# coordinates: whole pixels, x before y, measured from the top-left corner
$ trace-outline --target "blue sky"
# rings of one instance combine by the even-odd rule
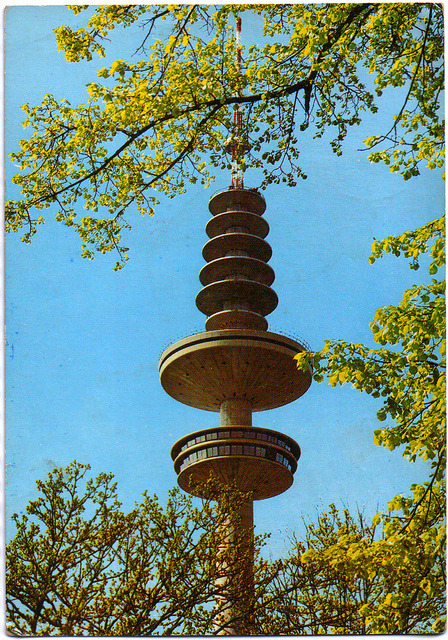
[[[205,317],[197,310],[193,299],[201,287],[199,279],[210,195],[229,184],[230,175],[219,173],[211,189],[192,184],[184,196],[162,202],[151,219],[135,212],[127,241],[131,260],[121,272],[113,272],[116,256],[97,257],[93,262],[80,259],[80,241],[73,233],[50,218],[27,247],[16,234],[6,238],[6,412],[7,514],[23,511],[28,501],[36,496],[35,479],[44,477],[51,468],[76,461],[91,464],[93,473],[113,472],[124,507],[129,509],[145,490],[159,495],[163,503],[176,478],[170,456],[171,445],[184,434],[219,424],[219,415],[181,405],[164,393],[158,379],[158,358],[165,345],[204,327]],[[445,203],[440,173],[427,171],[417,179],[406,182],[382,165],[369,165],[366,153],[357,151],[365,138],[386,126],[384,117],[398,111],[399,94],[385,92],[377,116],[369,116],[348,138],[342,158],[333,155],[326,139],[313,141],[308,132],[300,135],[301,165],[309,177],[292,189],[272,185],[265,194],[273,255],[270,263],[277,275],[273,287],[279,297],[279,307],[268,317],[270,330],[302,338],[317,350],[326,339],[337,338],[374,345],[368,325],[377,307],[400,302],[402,291],[425,275],[411,271],[404,260],[387,256],[370,267],[368,260],[372,239],[404,232],[440,215]],[[406,493],[410,485],[426,477],[425,463],[408,464],[398,450],[391,452],[372,444],[379,402],[350,388],[314,384],[302,398],[283,408],[254,414],[254,425],[283,431],[298,442],[303,450],[293,486],[284,494],[255,504],[256,531],[272,533],[269,549],[275,556],[286,550],[289,535],[331,502],[372,516],[398,493]],[[131,30],[116,30],[108,58],[70,65],[56,49],[53,29],[62,24],[83,26],[85,14],[75,17],[65,6],[9,6],[5,16],[6,106],[6,153],[16,149],[18,140],[28,135],[21,125],[23,103],[38,104],[47,92],[77,104],[85,101],[85,84],[96,78],[96,70],[118,58],[128,58],[139,44]],[[243,19],[243,40],[258,36],[258,23]],[[18,195],[10,181],[15,169],[6,161],[7,197]],[[258,176],[246,173],[245,185],[253,186]]]

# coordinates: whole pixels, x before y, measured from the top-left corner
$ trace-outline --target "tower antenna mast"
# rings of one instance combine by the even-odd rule
[[[226,151],[231,154],[232,163],[231,164],[231,188],[244,189],[244,170],[243,165],[244,155],[249,147],[244,141],[242,120],[243,118],[243,113],[241,104],[237,103],[234,112],[234,122],[232,135],[226,147]],[[234,97],[241,97],[242,93],[242,58],[241,29],[242,21],[240,16],[236,21],[236,59],[237,77],[235,95]]]

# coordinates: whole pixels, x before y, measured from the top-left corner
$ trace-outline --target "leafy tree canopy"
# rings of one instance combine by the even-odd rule
[[[73,463],[65,469],[56,469],[49,473],[46,481],[37,481],[40,496],[26,507],[26,515],[13,515],[17,531],[16,536],[7,546],[7,622],[19,635],[118,636],[171,635],[201,635],[220,630],[216,623],[223,605],[217,601],[219,570],[216,563],[218,552],[226,563],[225,552],[219,546],[218,529],[237,513],[246,496],[230,489],[224,498],[224,509],[206,500],[199,509],[192,504],[192,499],[176,489],[171,492],[165,510],[155,496],[143,495],[143,501],[127,514],[122,511],[112,474],[102,473],[94,480],[88,478],[89,465]],[[262,538],[255,538],[256,547],[260,546]],[[232,569],[238,574],[238,565]]]
[[[374,523],[383,525],[384,540],[366,544],[366,539],[340,538],[330,549],[309,551],[305,556],[310,562],[325,563],[336,569],[343,563],[345,575],[371,580],[380,574],[401,581],[402,587],[384,599],[367,602],[361,610],[373,633],[409,633],[410,619],[420,614],[419,599],[424,593],[439,600],[446,587],[445,562],[446,528],[445,520],[446,408],[445,280],[435,278],[444,264],[444,218],[398,236],[373,242],[371,263],[389,251],[398,256],[402,254],[409,258],[411,269],[418,269],[420,262],[428,262],[429,277],[424,284],[416,285],[405,291],[401,304],[379,308],[370,326],[378,349],[339,340],[327,341],[323,349],[317,353],[296,355],[299,367],[312,367],[314,379],[319,383],[326,377],[330,385],[351,383],[352,387],[382,400],[382,405],[377,414],[382,426],[375,431],[374,442],[391,450],[400,447],[404,456],[412,463],[418,456],[428,462],[428,481],[411,486],[410,496],[398,495],[389,502],[387,513],[376,515]],[[445,623],[443,606],[434,622],[433,631],[442,632]],[[411,577],[413,570],[423,572],[417,584]]]
[[[52,471],[45,482],[38,481],[39,498],[29,503],[24,516],[13,515],[18,532],[6,549],[7,568],[6,599],[8,629],[13,635],[88,636],[206,635],[219,632],[217,621],[221,612],[219,578],[216,560],[218,550],[222,554],[217,534],[221,525],[234,515],[246,497],[231,489],[224,494],[225,508],[221,509],[205,500],[199,509],[177,489],[172,492],[164,509],[155,496],[145,495],[129,514],[122,513],[112,476],[103,472],[94,480],[87,478],[88,466],[73,463],[69,467]],[[422,545],[416,530],[408,530],[406,553],[390,545],[390,536],[380,523],[368,525],[361,514],[354,520],[346,510],[340,515],[332,504],[329,511],[320,515],[316,523],[306,525],[304,540],[294,539],[290,553],[282,560],[268,561],[262,557],[262,538],[256,538],[255,587],[256,600],[254,611],[256,633],[260,635],[294,635],[431,632],[441,630],[442,624],[438,620],[444,609],[443,582],[444,566],[442,562],[433,562],[433,547]],[[224,556],[227,578],[238,580],[239,568],[233,553],[230,565]]]
[[[443,557],[435,555],[433,547],[423,545],[417,534],[409,532],[400,547],[391,544],[391,538],[385,527],[377,523],[369,524],[360,512],[355,519],[345,510],[339,514],[334,505],[330,505],[328,512],[319,515],[316,523],[307,523],[304,540],[296,539],[290,554],[270,583],[265,608],[261,617],[264,635],[342,635],[432,633],[444,630],[445,601]]]
[[[82,256],[89,258],[116,249],[119,253],[118,269],[129,259],[122,237],[135,210],[152,215],[158,192],[173,197],[185,191],[189,182],[211,183],[215,169],[228,168],[224,148],[233,126],[232,110],[241,104],[244,110],[244,131],[251,149],[242,162],[260,171],[260,187],[282,180],[291,186],[306,175],[298,163],[301,131],[309,127],[318,139],[328,131],[334,153],[341,155],[343,139],[367,112],[377,112],[378,97],[394,88],[403,99],[388,128],[365,140],[371,162],[383,162],[406,179],[418,174],[421,166],[440,167],[443,162],[443,124],[440,113],[440,97],[443,85],[443,18],[441,6],[433,3],[292,4],[266,5],[104,5],[96,9],[84,28],[74,31],[66,25],[56,29],[58,47],[70,62],[104,56],[109,36],[115,27],[143,28],[138,60],[131,62],[120,59],[98,71],[99,79],[87,85],[87,102],[74,107],[67,101],[47,94],[40,106],[25,105],[25,124],[32,132],[11,159],[21,168],[13,181],[21,187],[22,199],[6,203],[6,226],[9,231],[23,230],[23,240],[28,243],[44,219],[41,210],[54,206],[57,220],[77,231],[83,242]],[[263,38],[243,49],[243,76],[235,65],[234,15],[254,13],[263,24]],[[164,39],[158,38],[162,21],[169,35]],[[79,5],[71,7],[77,15],[88,7]],[[79,216],[79,202],[83,203],[87,214]]]

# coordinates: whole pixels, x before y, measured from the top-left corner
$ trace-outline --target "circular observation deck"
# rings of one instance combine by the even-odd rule
[[[235,228],[243,228],[247,233],[264,238],[269,234],[269,224],[265,219],[254,213],[237,211],[228,211],[216,215],[208,220],[205,230],[209,238],[221,235]]]
[[[232,309],[221,311],[208,317],[205,323],[205,327],[206,331],[211,331],[227,329],[235,329],[243,327],[247,329],[251,329],[259,331],[266,331],[268,328],[268,323],[265,317],[253,311]]]
[[[261,411],[285,405],[295,400],[306,392],[311,383],[311,372],[298,370],[293,356],[306,349],[303,345],[287,337],[267,331],[237,328],[203,332],[188,337],[173,344],[162,353],[159,363],[160,380],[165,391],[175,399],[187,405],[205,410],[218,412],[224,401],[233,398],[241,398],[250,403],[253,411]]]
[[[232,279],[228,279],[212,282],[201,290],[197,295],[196,300],[196,305],[198,309],[208,316],[212,315],[224,310],[224,305],[228,305],[230,309],[238,309],[238,303],[246,306],[250,310],[260,315],[265,316],[272,312],[276,307],[278,303],[278,298],[276,293],[269,287],[257,281],[252,281],[240,277]]]
[[[226,256],[207,263],[201,270],[199,274],[200,283],[205,286],[221,280],[242,278],[270,286],[276,277],[272,267],[266,263],[255,258],[244,256]]]
[[[210,198],[209,205],[209,211],[214,215],[227,211],[237,210],[240,211],[248,211],[262,216],[266,209],[266,203],[264,198],[258,191],[250,189],[238,189],[230,187],[219,191]]]
[[[242,252],[245,255],[255,258],[264,262],[268,262],[272,255],[272,250],[269,244],[263,239],[257,236],[245,233],[237,232],[232,232],[216,236],[210,239],[203,247],[202,255],[207,262],[230,255],[237,255]]]
[[[214,429],[202,430],[183,437],[173,445],[171,453],[178,479],[179,486],[186,491],[200,497],[206,497],[206,487],[197,485],[213,477],[223,484],[236,486],[241,492],[252,492],[254,501],[275,496],[287,490],[293,482],[293,475],[297,468],[297,462],[300,457],[300,446],[288,436],[275,431],[249,426],[222,426]]]

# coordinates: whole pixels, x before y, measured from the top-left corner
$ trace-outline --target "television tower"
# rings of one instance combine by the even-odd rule
[[[232,186],[214,194],[208,203],[211,216],[205,230],[209,239],[202,251],[206,263],[199,275],[202,288],[195,299],[198,309],[206,315],[205,330],[174,343],[162,353],[159,364],[161,384],[166,392],[180,402],[200,409],[220,413],[220,425],[186,435],[175,443],[171,452],[180,487],[187,492],[207,498],[196,483],[205,483],[213,475],[222,485],[231,485],[253,497],[241,507],[238,519],[229,519],[221,534],[222,548],[228,552],[219,578],[221,609],[218,634],[227,635],[247,635],[256,632],[253,626],[253,500],[263,500],[280,494],[291,486],[301,448],[292,438],[279,432],[252,424],[252,414],[291,403],[305,393],[311,384],[311,372],[298,370],[293,356],[306,349],[304,345],[285,336],[268,331],[266,316],[276,308],[279,299],[271,287],[276,274],[268,264],[272,251],[265,239],[270,228],[263,216],[266,206],[263,196],[255,190],[244,187],[241,165],[246,149],[242,134],[242,116],[239,104],[234,113],[234,133],[226,148],[232,158]],[[243,560],[234,558],[230,563],[238,566],[238,576],[232,575],[229,558],[237,539]],[[240,30],[242,22],[237,20],[237,65],[241,64]],[[247,610],[242,614],[240,602]]]

